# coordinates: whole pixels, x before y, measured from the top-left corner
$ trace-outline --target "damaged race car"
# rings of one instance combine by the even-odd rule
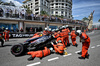
[[[27,40],[23,43],[17,44],[12,46],[11,49],[11,53],[16,56],[19,56],[25,53],[26,52],[34,50],[37,50],[42,48],[46,46],[52,46],[50,43],[50,42],[55,40],[53,39],[52,35],[47,34],[49,35],[44,35],[41,33],[35,33],[37,34],[33,34],[35,35],[31,38]]]

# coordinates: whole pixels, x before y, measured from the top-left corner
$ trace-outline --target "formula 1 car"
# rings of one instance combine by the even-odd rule
[[[41,33],[35,33],[37,34],[33,34],[35,35],[31,38],[27,40],[23,43],[22,43],[12,46],[11,51],[12,54],[16,56],[19,56],[26,52],[34,50],[37,50],[44,47],[48,45],[52,45],[49,43],[52,41],[54,41],[52,35],[44,35]]]

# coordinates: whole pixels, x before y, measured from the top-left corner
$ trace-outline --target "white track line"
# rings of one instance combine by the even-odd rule
[[[95,48],[95,46],[90,47],[93,48]]]
[[[100,45],[97,45],[97,47],[100,47]]]
[[[48,61],[52,61],[60,58],[58,57],[54,57],[56,58],[48,59]]]
[[[76,54],[82,51],[80,50],[75,52]]]
[[[73,54],[71,53],[70,53],[66,55],[63,55],[63,57],[69,56]]]
[[[41,64],[41,62],[35,62],[37,63],[33,63],[25,66],[34,66],[40,64]]]

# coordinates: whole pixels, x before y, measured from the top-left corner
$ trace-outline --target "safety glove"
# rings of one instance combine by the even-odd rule
[[[64,48],[64,55],[67,55],[68,54],[66,50],[68,48]]]
[[[55,43],[51,42],[52,45],[55,45],[53,44]]]

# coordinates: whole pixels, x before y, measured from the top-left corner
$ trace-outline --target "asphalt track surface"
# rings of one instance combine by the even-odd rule
[[[30,57],[30,55],[26,55],[18,57],[13,56],[10,51],[12,45],[19,43],[21,43],[25,41],[25,40],[29,38],[24,38],[10,39],[10,40],[9,42],[5,42],[5,47],[0,47],[0,66],[100,66],[100,31],[98,30],[94,31],[90,33],[87,33],[89,36],[91,40],[90,49],[89,47],[89,52],[88,52],[90,55],[89,59],[87,59],[83,60],[77,58],[81,56],[78,54],[77,53],[81,51],[82,47],[82,45],[79,41],[79,37],[77,37],[77,39],[78,47],[75,47],[71,45],[72,46],[67,47],[67,49],[68,55],[63,55],[55,54],[55,53],[45,57],[40,60],[39,58],[35,58],[34,60],[30,61],[29,61],[26,59]],[[71,41],[70,42],[71,44]]]

